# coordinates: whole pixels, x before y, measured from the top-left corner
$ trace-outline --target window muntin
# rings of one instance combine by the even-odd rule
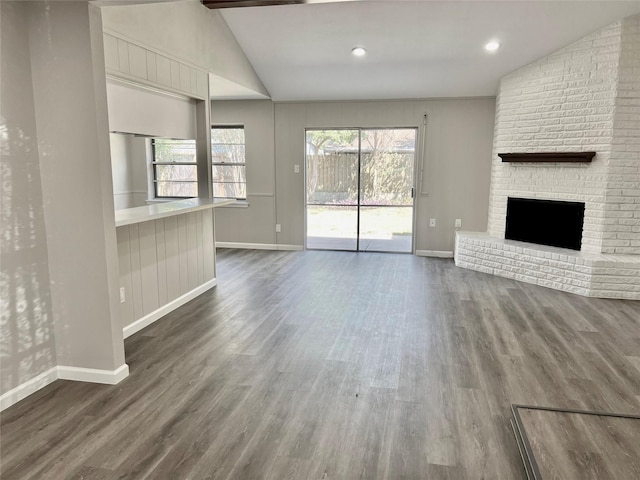
[[[189,198],[198,196],[196,154],[196,144],[195,140],[156,139],[152,139],[155,194],[156,198]]]
[[[212,165],[213,197],[224,198],[246,200],[246,173],[245,150],[245,137],[244,126],[212,126],[211,133]]]

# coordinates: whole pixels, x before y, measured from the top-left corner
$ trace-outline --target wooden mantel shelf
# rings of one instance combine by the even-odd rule
[[[558,162],[569,163],[590,163],[597,152],[555,152],[533,153],[499,153],[498,155],[502,160],[502,162],[511,162],[544,163]]]

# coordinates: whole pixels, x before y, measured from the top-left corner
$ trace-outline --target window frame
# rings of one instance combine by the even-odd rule
[[[216,130],[225,129],[242,130],[243,134],[243,143],[216,143],[215,145],[243,145],[243,156],[244,162],[215,162],[213,159],[213,150],[214,144],[211,135],[211,173],[212,177],[211,181],[212,195],[213,198],[235,200],[241,202],[247,202],[247,184],[246,171],[247,167],[246,158],[246,130],[244,124],[211,124],[211,131]],[[213,178],[213,170],[215,166],[229,166],[244,167],[244,182],[216,182]],[[245,196],[243,197],[227,197],[215,196],[214,184],[235,183],[244,184]]]
[[[152,162],[153,174],[154,198],[163,200],[196,198],[198,189],[197,187],[198,183],[197,174],[197,156],[195,162],[158,162],[156,159],[156,146],[155,144],[156,140],[192,141],[194,142],[194,148],[198,149],[194,139],[168,139],[160,137],[155,137],[151,139]],[[196,166],[196,179],[192,181],[190,180],[164,180],[163,183],[194,183],[196,186],[196,196],[162,196],[158,194],[158,188],[157,167],[158,165],[163,166]]]

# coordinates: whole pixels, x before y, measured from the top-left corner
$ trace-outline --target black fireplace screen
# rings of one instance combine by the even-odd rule
[[[518,198],[508,197],[505,238],[531,243],[580,250],[583,230],[585,203]]]

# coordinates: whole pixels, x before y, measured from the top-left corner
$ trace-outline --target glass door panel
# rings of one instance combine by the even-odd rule
[[[412,252],[413,224],[413,193],[416,135],[416,128],[398,129],[362,129],[361,134],[360,199],[360,240],[359,249],[363,251]]]
[[[312,249],[347,250],[358,250],[358,181],[359,153],[359,129],[337,129],[335,130],[306,130],[306,202],[307,248]]]
[[[413,210],[411,206],[394,207],[390,206],[360,206],[360,232],[359,247],[360,251],[394,252],[403,253],[412,253],[412,240]]]

